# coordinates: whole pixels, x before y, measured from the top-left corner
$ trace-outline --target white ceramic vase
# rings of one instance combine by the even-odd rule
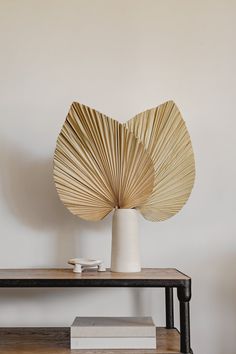
[[[134,209],[116,209],[113,214],[112,227],[112,241],[111,264],[111,272],[140,272],[141,270],[140,260],[139,245],[138,211]]]

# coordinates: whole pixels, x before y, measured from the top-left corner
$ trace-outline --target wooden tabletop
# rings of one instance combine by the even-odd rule
[[[190,277],[173,268],[144,268],[141,272],[133,273],[115,273],[110,271],[108,268],[106,272],[89,271],[85,271],[82,273],[73,273],[72,269],[45,269],[0,269],[0,287],[153,287],[180,286],[191,280]]]
[[[5,354],[82,354],[157,354],[180,354],[180,338],[178,331],[175,329],[157,328],[156,339],[157,337],[157,348],[145,350],[139,349],[131,349],[121,350],[118,349],[112,350],[70,350],[70,328],[0,328],[0,353]]]

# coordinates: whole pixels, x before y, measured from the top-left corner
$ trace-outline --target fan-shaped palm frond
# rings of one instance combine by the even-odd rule
[[[177,107],[174,102],[169,101],[157,107],[146,111],[139,114],[125,124],[128,130],[132,132],[144,145],[153,160],[155,172],[155,177],[154,188],[147,200],[138,207],[145,218],[152,221],[159,221],[164,220],[174,215],[181,209],[188,199],[194,183],[195,173],[195,167],[193,151],[189,135],[183,119]]]
[[[88,220],[98,220],[104,218],[113,208],[138,208],[146,219],[153,221],[165,220],[178,212],[186,202],[191,192],[195,176],[195,168],[193,152],[190,138],[183,119],[176,105],[171,100],[161,105],[139,114],[125,124],[121,124],[97,111],[79,103],[73,103],[58,138],[54,159],[54,178],[59,197],[68,209],[74,214]]]
[[[154,168],[152,160],[142,144],[125,126],[110,118],[84,105],[77,103],[73,103],[58,138],[54,158],[54,178],[57,191],[61,200],[72,213],[88,220],[98,220],[103,218],[114,208],[133,208],[143,204],[153,190],[154,180]]]

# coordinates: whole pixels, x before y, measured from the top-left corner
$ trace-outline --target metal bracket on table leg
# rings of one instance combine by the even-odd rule
[[[173,288],[171,287],[166,287],[165,290],[165,297],[166,315],[166,328],[169,329],[173,329],[174,327],[174,314],[173,297]]]
[[[177,295],[179,300],[180,310],[180,349],[181,353],[189,354],[193,353],[192,352],[190,344],[190,318],[189,303],[191,299],[191,280],[190,280],[185,283],[185,285],[177,288]]]

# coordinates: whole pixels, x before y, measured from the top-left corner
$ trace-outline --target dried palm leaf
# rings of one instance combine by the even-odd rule
[[[183,119],[177,107],[174,102],[169,101],[157,107],[149,110],[148,110],[137,115],[125,124],[128,130],[132,132],[144,145],[153,160],[155,172],[155,178],[153,191],[145,202],[139,205],[138,207],[145,218],[152,221],[159,221],[164,220],[174,215],[181,209],[188,199],[194,183],[195,173],[195,167],[193,151],[189,135]]]
[[[86,220],[98,220],[104,218],[113,208],[133,208],[143,204],[152,192],[154,183],[154,168],[152,160],[142,144],[125,126],[93,109],[79,103],[74,102],[72,105],[58,138],[54,158],[54,179],[57,191],[61,200],[72,213]]]

